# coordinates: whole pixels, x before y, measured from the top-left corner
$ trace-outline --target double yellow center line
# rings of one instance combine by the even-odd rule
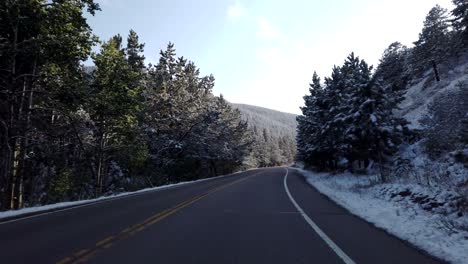
[[[113,243],[126,238],[137,233],[169,216],[186,207],[198,201],[211,194],[219,191],[223,189],[246,180],[253,176],[257,175],[261,172],[258,172],[249,177],[243,178],[220,186],[207,191],[201,194],[183,202],[171,208],[167,209],[148,218],[140,223],[130,227],[123,230],[119,233],[113,236],[110,236],[97,242],[95,245],[88,249],[83,249],[75,253],[71,256],[66,257],[55,263],[58,264],[83,263],[87,261],[98,253],[103,250],[111,247]]]

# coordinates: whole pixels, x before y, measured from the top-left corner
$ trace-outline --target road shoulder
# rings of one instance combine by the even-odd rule
[[[395,237],[378,228],[357,216],[354,215],[344,208],[338,205],[306,182],[305,178],[299,172],[294,169],[290,169],[290,177],[288,180],[288,185],[297,202],[317,225],[334,241],[358,263],[441,263],[442,261],[426,254]]]

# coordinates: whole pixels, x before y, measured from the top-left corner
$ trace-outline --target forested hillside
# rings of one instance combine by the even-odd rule
[[[173,43],[160,52],[159,61],[153,65],[147,65],[143,56],[144,45],[132,29],[126,38],[118,35],[104,41],[98,40],[84,18],[85,11],[94,16],[100,7],[91,0],[57,1],[34,0],[30,1],[1,1],[0,12],[0,209],[16,209],[33,205],[90,198],[125,191],[228,173],[245,167],[245,160],[250,155],[254,141],[252,134],[238,112],[224,98],[213,96],[214,76],[201,76],[195,64],[183,57],[177,57]],[[91,57],[94,66],[85,68],[82,62]],[[100,47],[99,52],[90,52],[97,43]]]
[[[253,133],[255,141],[252,152],[247,161],[250,167],[261,167],[283,165],[291,164],[294,160],[296,152],[296,146],[295,142],[297,125],[296,119],[296,115],[251,105],[239,104],[233,104],[233,107],[239,109],[243,120],[247,121],[248,126]]]
[[[452,192],[452,199],[448,195],[438,199],[444,203],[456,199],[460,201],[454,207],[460,212],[455,218],[466,215],[468,200],[468,16],[468,5],[466,1],[454,0],[454,9],[449,11],[437,5],[427,14],[423,28],[413,47],[407,47],[398,42],[392,43],[384,52],[379,64],[375,69],[354,54],[349,55],[341,66],[334,67],[330,76],[322,80],[314,73],[310,87],[310,93],[304,97],[305,105],[302,109],[303,115],[298,117],[298,160],[308,166],[323,171],[362,173],[378,175],[378,182],[409,182],[424,186],[426,193]],[[454,227],[467,230],[466,224],[461,224],[451,218],[450,222]],[[411,194],[413,187],[403,187]]]
[[[435,255],[454,263],[466,263],[466,239],[468,232],[468,26],[468,3],[464,0],[453,0],[454,8],[451,12],[437,5],[427,15],[418,40],[409,48],[396,41],[385,50],[379,64],[375,69],[353,53],[348,56],[342,65],[333,68],[330,76],[321,80],[317,74],[313,75],[308,94],[304,97],[305,105],[298,119],[297,162],[313,172],[305,172],[308,181],[323,193],[355,214]]]

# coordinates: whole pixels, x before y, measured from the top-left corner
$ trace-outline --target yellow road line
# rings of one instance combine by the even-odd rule
[[[74,256],[78,257],[90,251],[88,250],[90,249],[84,249],[74,254]]]
[[[113,244],[111,243],[109,243],[105,245],[104,244],[103,248],[107,249],[111,247]]]
[[[104,244],[105,244],[110,241],[114,239],[116,237],[112,236],[110,236],[96,243],[96,247],[97,245],[98,247]]]
[[[127,228],[122,231],[121,232],[121,233],[125,233],[129,232],[132,228]]]
[[[67,257],[55,263],[58,264],[63,264],[67,263],[73,259],[69,257]]]
[[[142,222],[125,229],[115,236],[110,236],[96,243],[94,248],[92,250],[86,249],[80,251],[74,254],[74,258],[70,257],[67,257],[55,263],[57,264],[64,264],[68,263],[72,261],[73,264],[77,263],[81,263],[85,262],[94,256],[100,251],[104,249],[110,248],[113,242],[127,237],[133,235],[158,222],[177,212],[182,209],[198,201],[211,194],[219,191],[223,189],[246,180],[261,173],[262,172],[258,172],[248,177],[243,178],[227,184],[219,186],[204,193],[200,195],[196,196],[173,207],[165,210],[154,215],[148,218]]]
[[[73,262],[71,263],[74,264],[83,263],[87,261],[94,256],[99,252],[99,250],[95,250],[79,258]]]

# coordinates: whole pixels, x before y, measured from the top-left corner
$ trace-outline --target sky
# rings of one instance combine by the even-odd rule
[[[103,9],[94,16],[88,16],[88,22],[100,40],[107,40],[115,34],[127,35],[130,29],[134,29],[145,44],[146,62],[155,64],[158,60],[160,50],[165,48],[169,42],[173,42],[178,55],[195,62],[203,75],[213,74],[216,79],[214,91],[216,95],[222,94],[228,101],[255,105],[291,113],[300,114],[300,108],[303,104],[303,96],[307,94],[312,75],[315,70],[322,78],[330,75],[333,65],[341,65],[346,57],[352,52],[372,65],[376,66],[385,48],[394,41],[398,41],[410,47],[417,39],[425,17],[431,8],[437,4],[450,10],[452,6],[450,0],[279,0],[97,0]]]

